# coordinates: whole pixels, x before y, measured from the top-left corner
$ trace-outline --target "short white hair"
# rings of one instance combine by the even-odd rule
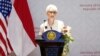
[[[49,4],[46,8],[46,12],[51,11],[56,11],[57,12],[58,11],[57,7],[53,4]]]

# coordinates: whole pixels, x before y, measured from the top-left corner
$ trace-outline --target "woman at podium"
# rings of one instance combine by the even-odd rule
[[[70,33],[71,27],[67,26],[65,26],[63,21],[59,20],[56,19],[56,16],[58,12],[58,10],[56,6],[52,4],[51,4],[47,6],[46,9],[47,20],[44,20],[44,23],[41,24],[40,27],[39,35],[41,35],[45,32],[49,30],[55,30],[59,32],[63,33],[63,35],[68,34],[70,37]],[[64,48],[65,49],[64,47],[62,56],[67,55],[63,52],[65,52]],[[71,37],[71,39],[72,39],[72,38]],[[66,46],[65,45],[65,47],[66,47]]]
[[[51,4],[47,6],[46,10],[47,18],[48,16],[47,20],[44,20],[44,24],[43,22],[40,26],[40,30],[39,35],[42,35],[43,32],[50,30],[55,30],[59,32],[62,32],[62,30],[64,26],[64,25],[63,21],[59,20],[56,19],[56,14],[57,16],[58,11],[57,7],[54,5]]]

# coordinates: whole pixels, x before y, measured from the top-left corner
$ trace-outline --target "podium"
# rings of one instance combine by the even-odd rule
[[[62,35],[63,34],[54,30],[50,30],[45,32],[44,32],[42,36],[42,40],[36,39],[38,40],[36,40],[40,47],[41,55],[42,56],[61,56],[63,50],[64,42],[64,41],[61,37]]]

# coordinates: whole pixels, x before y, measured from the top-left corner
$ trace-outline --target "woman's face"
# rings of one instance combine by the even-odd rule
[[[48,11],[47,14],[48,18],[55,18],[57,13],[56,11]]]

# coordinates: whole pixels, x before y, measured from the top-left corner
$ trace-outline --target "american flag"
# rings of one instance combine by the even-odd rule
[[[7,20],[10,14],[12,7],[11,1],[9,0],[0,0],[0,55],[5,56],[6,56],[10,53],[12,49],[9,43],[9,41],[7,37]]]
[[[33,24],[32,19],[29,8],[27,2],[27,0],[14,0],[14,4],[12,5],[10,0],[0,0],[0,56],[6,56],[10,53],[12,52],[10,51],[14,51],[17,56],[26,56],[35,49],[36,46],[35,39],[34,25]]]

